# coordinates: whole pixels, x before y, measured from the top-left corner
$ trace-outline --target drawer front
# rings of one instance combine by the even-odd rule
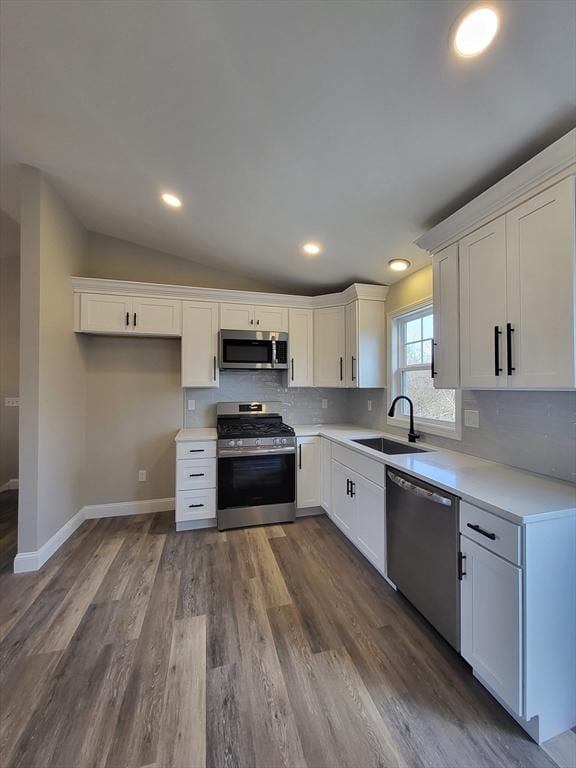
[[[199,441],[177,442],[177,459],[191,459],[214,458],[216,457],[216,440],[211,441]]]
[[[182,491],[177,492],[176,499],[176,521],[203,520],[201,519],[216,518],[216,493],[215,489],[204,489],[200,490]]]
[[[382,487],[385,487],[385,465],[379,462],[340,445],[336,443],[332,443],[332,458]]]
[[[460,532],[467,537],[511,562],[517,565],[522,565],[521,527],[503,519],[489,512],[462,501],[460,505]]]
[[[216,459],[198,459],[194,460],[177,460],[177,491],[197,489],[204,489],[215,488],[216,484]]]

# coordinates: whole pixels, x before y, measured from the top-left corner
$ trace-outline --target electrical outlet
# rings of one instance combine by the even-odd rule
[[[322,404],[321,402],[322,408],[323,409],[327,409],[328,407],[328,400],[326,399],[322,399]]]
[[[139,482],[145,482],[147,479],[147,471],[145,470],[139,470],[138,474],[138,478]]]
[[[187,407],[188,411],[194,411],[195,409],[195,400],[193,399],[188,399],[187,402]]]
[[[479,428],[479,411],[475,410],[470,410],[464,409],[464,426],[474,428]]]
[[[370,411],[372,410],[372,402],[371,400],[367,400],[367,410]]]
[[[19,397],[6,397],[4,401],[5,407],[19,407]]]

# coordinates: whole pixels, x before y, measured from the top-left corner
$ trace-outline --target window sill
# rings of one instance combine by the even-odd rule
[[[438,424],[432,424],[428,422],[415,419],[415,430],[421,433],[438,436],[456,440],[461,440],[461,428],[459,424],[455,424],[454,427],[445,426]],[[409,430],[409,417],[387,417],[387,424],[389,425],[407,431]]]

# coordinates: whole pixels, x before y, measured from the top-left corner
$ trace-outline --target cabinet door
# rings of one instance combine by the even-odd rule
[[[433,309],[434,329],[432,374],[435,388],[458,388],[460,384],[459,361],[459,287],[458,244],[455,243],[433,256]]]
[[[574,178],[568,178],[511,211],[506,217],[508,286],[508,317],[507,342],[505,368],[510,364],[514,370],[509,372],[508,386],[538,388],[570,388],[575,385],[574,366],[574,267],[575,261]]]
[[[332,307],[314,310],[314,378],[315,386],[323,387],[345,387],[344,374],[345,340],[345,307]]]
[[[290,364],[288,376],[288,385],[292,387],[312,387],[314,383],[313,370],[313,310],[303,309],[289,309],[289,334]]]
[[[220,304],[220,328],[228,330],[254,330],[255,326],[254,317],[254,307],[251,305],[235,304]]]
[[[134,297],[131,318],[134,333],[144,335],[181,336],[181,300],[154,298],[146,298]]]
[[[288,308],[282,307],[254,306],[254,313],[255,325],[256,330],[269,331],[288,332]]]
[[[465,557],[463,577],[461,583],[461,653],[479,675],[515,713],[522,715],[522,706],[521,575],[522,570],[461,535],[461,550]]]
[[[217,387],[219,383],[219,374],[217,362],[218,348],[218,303],[184,301],[182,305],[182,387]]]
[[[297,463],[297,508],[303,508],[312,507],[320,505],[320,437],[305,437],[298,439],[297,452],[298,450]]]
[[[385,489],[379,486],[355,472],[351,478],[353,498],[356,504],[354,541],[357,546],[367,558],[377,569],[382,574],[386,573],[385,555],[386,549],[385,502]]]
[[[132,333],[132,297],[101,294],[82,293],[80,300],[80,329],[85,332],[117,334]]]
[[[331,441],[325,438],[321,438],[320,454],[321,458],[320,475],[320,504],[329,516],[331,513],[331,450]]]
[[[353,539],[354,519],[354,515],[355,507],[354,500],[349,494],[349,483],[352,474],[350,470],[332,458],[331,467],[331,491],[332,495],[331,502],[331,519],[342,531],[348,538]]]
[[[385,304],[381,301],[361,299],[355,302],[356,308],[356,314],[355,318],[357,327],[355,334],[357,348],[354,369],[355,378],[351,385],[363,388],[381,388],[386,386],[386,337]]]
[[[345,359],[345,383],[346,387],[353,388],[359,386],[358,381],[358,302],[355,301],[345,307],[346,342],[345,345],[346,350]]]
[[[506,385],[504,332],[506,320],[506,254],[505,217],[501,217],[463,238],[459,244],[460,270],[460,341],[461,383],[463,387],[498,388]]]

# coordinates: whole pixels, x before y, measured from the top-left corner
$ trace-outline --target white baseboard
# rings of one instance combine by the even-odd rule
[[[0,487],[0,493],[9,490],[17,490],[19,487],[19,482],[18,478],[10,479]]]
[[[14,573],[21,573],[35,571],[41,568],[44,564],[77,529],[85,520],[89,519],[146,514],[175,510],[175,498],[157,499],[84,506],[47,541],[40,549],[33,551],[18,553],[14,561]]]
[[[110,517],[157,513],[158,512],[171,511],[175,509],[175,498],[167,498],[114,503],[94,505],[88,505],[82,508],[86,519],[105,518]]]
[[[15,558],[14,563],[14,573],[23,573],[40,569],[43,565],[79,527],[85,519],[83,510],[82,509],[69,520],[43,545],[38,550],[34,551],[18,553]]]

